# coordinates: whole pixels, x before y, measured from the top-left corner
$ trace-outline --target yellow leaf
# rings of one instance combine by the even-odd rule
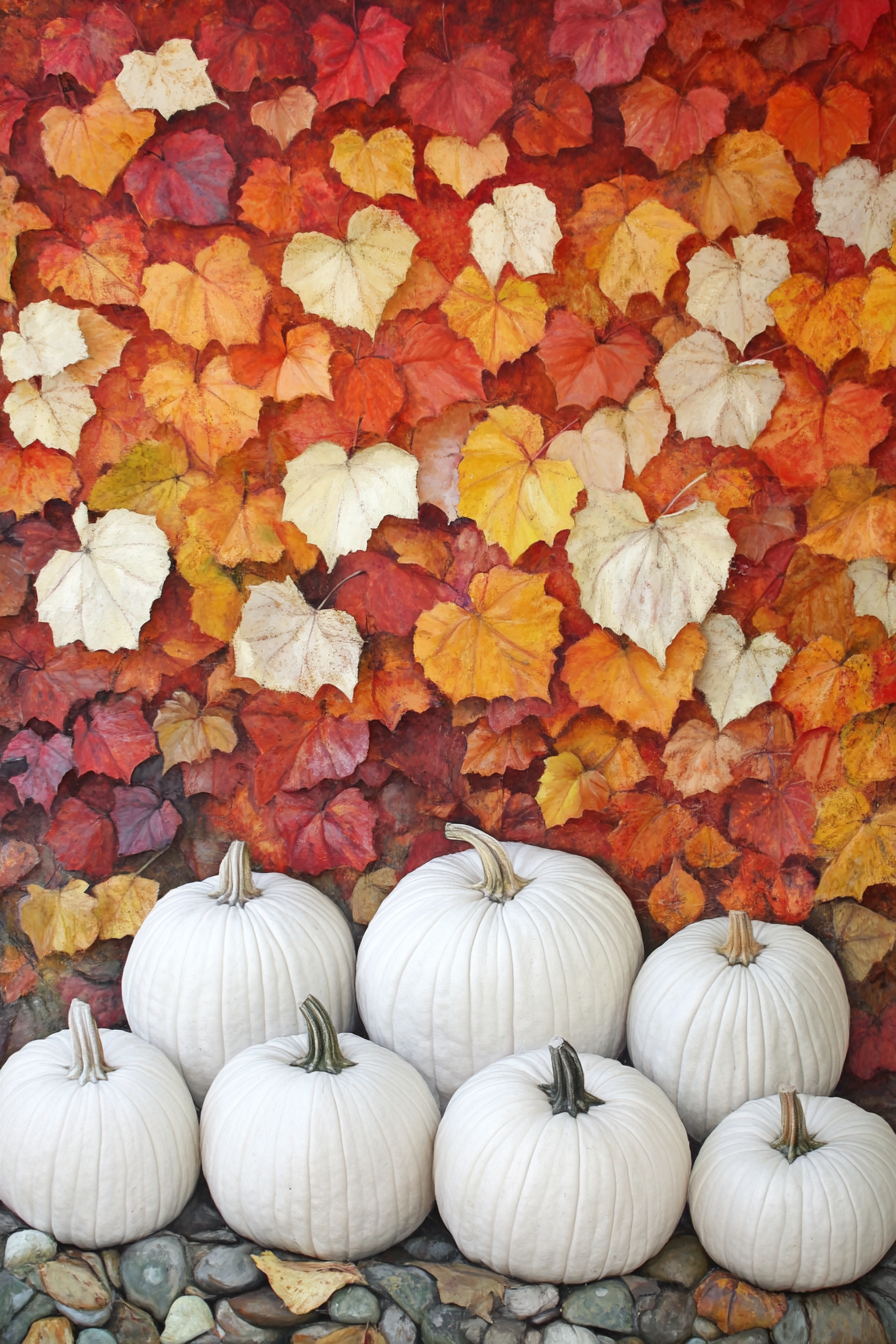
[[[194,370],[182,360],[166,360],[150,368],[140,388],[148,408],[160,421],[173,424],[203,465],[213,469],[221,458],[235,451],[257,432],[262,399],[258,392],[235,381],[229,359],[219,355],[208,363],[196,381]]]
[[[416,1265],[436,1279],[441,1303],[466,1307],[474,1314],[487,1321],[491,1321],[491,1312],[496,1298],[503,1301],[505,1289],[511,1282],[500,1274],[462,1264],[448,1264],[412,1261]]]
[[[876,267],[872,272],[856,321],[860,334],[861,347],[868,355],[868,371],[873,374],[896,364],[896,271],[883,267]],[[894,253],[896,249],[890,249],[890,256],[895,260]]]
[[[311,1312],[326,1302],[338,1289],[351,1283],[363,1283],[363,1278],[354,1265],[336,1262],[312,1261],[281,1261],[271,1250],[251,1258],[267,1277],[273,1290],[290,1311],[299,1316]]]
[[[29,895],[20,903],[19,915],[22,928],[31,941],[38,956],[43,957],[53,952],[73,953],[90,947],[99,935],[96,899],[88,894],[88,883],[81,880],[70,880],[63,889],[46,889],[38,885],[28,884]]]
[[[790,220],[800,186],[779,142],[766,132],[742,130],[719,137],[705,155],[694,156],[681,166],[664,184],[664,197],[695,221],[706,239],[714,240],[732,226],[736,233],[745,236],[753,233],[761,220],[775,217]]]
[[[428,141],[424,153],[424,161],[441,184],[451,186],[463,199],[484,180],[504,175],[508,154],[507,147],[497,133],[490,133],[476,146],[471,145],[459,136],[437,136]]]
[[[154,906],[158,897],[159,883],[130,873],[113,876],[93,888],[93,894],[96,898],[96,916],[99,927],[99,939],[117,939],[135,934]]]
[[[26,231],[52,228],[52,221],[34,204],[15,201],[19,185],[18,179],[0,169],[0,299],[15,304],[16,299],[10,283],[11,272],[17,258],[17,239],[19,234]]]
[[[571,513],[583,484],[571,463],[542,457],[543,437],[540,418],[521,406],[489,408],[488,419],[475,426],[464,443],[459,473],[460,492],[459,513],[478,523],[488,540],[504,547],[513,562],[536,541],[552,542],[557,533],[571,526]]]
[[[599,270],[599,283],[604,294],[625,311],[632,296],[639,293],[653,293],[661,302],[668,281],[679,269],[677,249],[682,240],[697,231],[680,214],[653,200],[644,200],[621,221],[613,236]]]
[[[237,744],[237,735],[233,725],[233,711],[219,705],[209,705],[202,711],[197,700],[186,691],[176,690],[171,699],[165,701],[156,715],[153,725],[163,754],[164,772],[179,762],[190,763],[208,761],[214,749],[230,754]]]
[[[860,902],[866,887],[877,884],[896,882],[896,806],[884,804],[874,814],[865,796],[846,786],[836,790],[823,798],[819,806],[814,842],[820,850],[834,856],[822,875],[816,894],[816,900],[824,901],[839,897],[851,897]]]
[[[82,185],[105,196],[119,174],[136,155],[142,144],[155,133],[155,113],[145,110],[132,111],[122,97],[112,80],[103,86],[95,100],[79,112],[63,106],[52,107],[42,117],[41,145],[46,161],[59,177],[69,175]]]
[[[123,459],[97,480],[88,500],[90,509],[100,511],[122,508],[153,516],[171,542],[176,541],[184,527],[181,504],[191,489],[208,483],[209,478],[202,472],[189,468],[187,451],[181,442],[172,439],[144,441],[136,444]]]
[[[619,732],[612,720],[599,710],[585,709],[571,720],[555,740],[558,752],[574,752],[587,770],[599,770],[613,792],[628,791],[650,774],[634,741],[629,737],[620,737]]]
[[[338,174],[345,185],[353,190],[377,200],[389,194],[398,194],[416,199],[417,195],[413,180],[414,162],[414,147],[410,136],[395,127],[389,127],[374,133],[366,142],[357,131],[350,129],[341,132],[332,139],[333,148],[330,165]]]
[[[609,800],[610,792],[607,782],[598,770],[587,770],[577,755],[567,751],[546,759],[536,798],[547,827],[562,826],[567,820],[580,817],[587,810],[602,810]]]
[[[774,313],[777,324],[788,341],[795,345],[826,373],[851,350],[862,346],[863,336],[860,317],[869,281],[863,276],[854,276],[838,281],[826,289],[815,276],[800,273],[787,279],[768,296],[766,301]]]
[[[244,597],[234,580],[216,560],[204,542],[190,530],[176,553],[177,570],[193,589],[190,601],[190,617],[204,633],[228,643],[240,623]]]
[[[883,959],[892,949],[896,940],[896,925],[878,913],[848,900],[836,900],[831,907],[832,929],[837,957],[847,978],[852,981],[859,982],[865,979],[875,964]]]
[[[509,276],[497,292],[477,267],[468,266],[458,276],[441,305],[451,327],[460,336],[467,337],[490,372],[496,373],[503,362],[515,360],[544,336],[547,306],[534,282]]]
[[[202,350],[214,339],[225,346],[243,343],[256,343],[260,338],[261,321],[269,287],[263,272],[249,261],[249,245],[242,239],[224,235],[196,255],[194,272],[177,262],[150,266],[143,273],[144,292],[139,302],[153,327],[163,330],[178,342]]]

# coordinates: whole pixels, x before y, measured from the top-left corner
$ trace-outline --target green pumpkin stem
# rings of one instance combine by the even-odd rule
[[[529,880],[521,878],[515,874],[509,856],[501,843],[492,837],[469,825],[460,823],[447,823],[444,832],[447,839],[469,843],[475,850],[482,864],[484,876],[483,881],[476,885],[489,899],[501,903],[511,899],[528,884]]]
[[[718,948],[719,954],[727,958],[729,965],[739,964],[747,967],[754,962],[765,946],[757,941],[753,934],[750,916],[745,910],[731,910],[728,917],[728,936],[726,942]]]
[[[68,1079],[78,1081],[80,1085],[105,1081],[113,1070],[105,1061],[98,1028],[88,1003],[80,998],[74,998],[71,1003],[68,1020],[72,1050],[72,1065],[67,1075]]]
[[[345,1057],[340,1050],[337,1033],[331,1019],[323,1005],[313,996],[309,995],[300,1006],[308,1031],[308,1053],[302,1058],[294,1061],[295,1066],[303,1068],[307,1072],[324,1072],[335,1074],[354,1066],[355,1062]]]
[[[550,1099],[553,1115],[565,1113],[574,1118],[589,1111],[592,1106],[605,1104],[600,1099],[588,1093],[585,1088],[584,1073],[580,1059],[573,1046],[560,1037],[555,1037],[550,1042],[553,1077],[550,1084],[539,1085],[539,1089]]]
[[[221,863],[219,871],[220,882],[215,895],[218,905],[243,905],[249,899],[260,896],[262,892],[255,884],[252,876],[249,851],[246,842],[235,840],[230,845]]]
[[[807,1130],[805,1115],[795,1087],[791,1085],[782,1085],[779,1089],[781,1111],[782,1135],[770,1146],[786,1157],[788,1163],[792,1163],[798,1158],[825,1146],[825,1142],[816,1140]]]

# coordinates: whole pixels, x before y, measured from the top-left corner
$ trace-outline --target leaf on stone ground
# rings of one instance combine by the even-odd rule
[[[453,331],[470,340],[476,352],[490,372],[496,373],[504,362],[514,360],[538,343],[544,334],[547,305],[534,282],[508,276],[497,290],[476,267],[468,266],[457,277],[440,305]]]
[[[437,1280],[440,1302],[466,1308],[482,1320],[491,1321],[491,1314],[496,1300],[503,1301],[505,1289],[511,1282],[502,1275],[463,1264],[411,1261]]]
[[[363,642],[353,618],[342,610],[317,610],[309,606],[293,581],[287,578],[280,583],[266,582],[252,588],[233,639],[237,676],[251,678],[263,686],[280,691],[297,691],[312,698],[323,684],[334,685],[350,698],[357,681],[359,660]]]
[[[87,348],[87,357],[67,366],[65,373],[73,379],[85,386],[97,386],[105,374],[119,365],[125,347],[133,337],[133,331],[118,327],[90,307],[78,310],[78,326]]]
[[[702,248],[687,263],[689,274],[687,311],[704,327],[711,327],[733,342],[742,353],[752,338],[776,321],[775,314],[765,301],[769,295],[790,276],[787,242],[757,234],[732,238],[733,258],[719,246]]]
[[[130,166],[125,174],[124,186],[147,225],[151,226],[161,219],[175,220],[198,226],[224,222],[230,215],[228,195],[235,173],[235,165],[221,137],[199,129],[191,132],[180,132],[163,139],[154,151],[145,155]]]
[[[15,200],[19,186],[18,178],[6,173],[0,166],[0,299],[14,304],[16,299],[10,283],[11,272],[17,257],[17,241],[19,234],[31,230],[42,230],[52,227],[52,221],[37,206],[27,202]]]
[[[854,585],[853,605],[857,616],[874,616],[882,622],[889,636],[896,634],[896,583],[890,576],[887,562],[878,556],[854,561],[848,565],[848,574]]]
[[[683,164],[664,183],[663,194],[668,203],[694,221],[706,239],[712,241],[733,227],[736,233],[744,236],[754,233],[760,221],[775,217],[790,220],[800,185],[778,141],[764,131],[741,130],[720,137],[706,154],[695,157]]]
[[[383,633],[372,635],[365,643],[360,662],[358,682],[353,695],[353,714],[364,719],[376,719],[385,724],[390,731],[394,731],[404,714],[410,712],[422,714],[436,703],[435,691],[427,683],[413,653],[413,645],[411,639]]]
[[[154,54],[137,49],[122,57],[122,69],[115,82],[119,94],[130,109],[152,109],[159,112],[166,120],[179,111],[190,111],[219,101],[206,71],[208,60],[198,60],[189,39],[173,38],[163,43]]]
[[[144,786],[116,788],[114,792],[115,800],[111,815],[119,839],[119,854],[126,855],[167,848],[171,843],[182,821],[180,814],[170,801],[161,797],[155,790]]]
[[[701,869],[705,868],[712,869],[727,867],[739,856],[739,851],[712,825],[704,825],[686,842],[683,853],[685,860],[690,867]]]
[[[791,713],[801,731],[825,727],[839,729],[856,714],[869,712],[875,708],[872,691],[874,667],[870,657],[864,652],[850,654],[842,642],[827,636],[822,636],[799,651],[779,676],[775,690],[775,699]]]
[[[770,632],[761,634],[749,643],[737,621],[731,616],[715,613],[703,622],[702,631],[707,641],[707,653],[703,664],[695,678],[695,688],[703,693],[719,728],[724,728],[730,721],[744,717],[756,706],[768,700],[777,677],[793,655],[793,649]]]
[[[291,869],[314,876],[328,869],[347,866],[359,871],[377,858],[372,836],[378,813],[357,788],[350,788],[332,796],[332,785],[322,784],[307,792],[278,794],[275,810],[276,824],[286,843]]]
[[[292,11],[282,0],[271,0],[255,9],[250,21],[244,14],[237,15],[207,13],[200,22],[197,55],[208,59],[208,72],[210,80],[228,90],[246,92],[256,78],[267,81],[292,76],[302,59],[302,43]]]
[[[286,149],[295,137],[302,131],[310,128],[318,103],[313,94],[301,85],[291,85],[282,90],[277,97],[256,102],[250,107],[250,121],[265,131],[275,139],[282,150]]]
[[[424,152],[424,161],[442,185],[451,185],[458,195],[464,198],[482,182],[492,177],[503,176],[509,152],[499,134],[488,134],[477,146],[469,144],[459,136],[434,137],[427,142]]]
[[[675,855],[681,852],[686,841],[697,830],[697,823],[691,814],[678,804],[665,804],[664,800],[654,795],[633,793],[620,795],[615,801],[622,818],[609,836],[611,852],[618,863],[634,874],[640,874],[667,862]]]
[[[523,153],[530,156],[557,155],[561,149],[582,147],[591,143],[593,130],[593,113],[590,99],[580,84],[571,79],[556,77],[540,85],[522,108],[514,123],[513,136]]]
[[[76,718],[74,729],[74,754],[79,776],[92,771],[129,784],[134,770],[141,762],[158,753],[155,736],[145,719],[136,700],[130,695],[115,700],[94,702]]]
[[[208,484],[208,477],[202,472],[190,468],[187,452],[182,442],[173,438],[143,441],[136,444],[123,459],[97,480],[89,496],[88,505],[93,510],[126,509],[153,517],[170,542],[175,542],[183,531],[184,522],[181,507],[191,489]]]
[[[511,264],[519,277],[553,272],[553,252],[562,235],[557,221],[556,207],[541,187],[530,183],[494,189],[492,203],[483,203],[476,208],[469,222],[472,241],[470,252],[492,285],[497,284],[505,264]]]
[[[813,855],[812,833],[816,817],[816,807],[812,793],[805,782],[797,779],[778,786],[750,778],[739,784],[732,797],[729,812],[729,833],[733,842],[744,844],[767,855],[780,866],[790,854]]]
[[[386,867],[375,870],[368,874],[362,874],[353,888],[350,905],[353,922],[366,926],[370,923],[376,911],[397,883],[398,877],[395,869]]]
[[[366,758],[370,744],[369,724],[348,713],[350,707],[344,698],[333,694],[312,698],[303,694],[285,695],[263,691],[253,697],[244,708],[242,722],[259,753],[254,775],[255,797],[264,805],[280,790],[300,790],[312,788],[323,781],[348,778]]]
[[[121,69],[121,57],[140,43],[139,36],[129,17],[114,5],[102,2],[82,17],[61,17],[52,20],[43,30],[40,43],[41,59],[45,75],[66,73],[74,75],[80,84],[93,93],[107,80],[114,78]]]
[[[385,127],[366,140],[354,129],[346,129],[333,137],[330,164],[345,185],[354,191],[378,201],[385,195],[396,194],[417,199],[413,176],[414,168],[414,146],[409,134],[394,127]]]
[[[28,896],[21,901],[19,908],[19,919],[23,930],[30,939],[38,957],[44,957],[56,952],[71,954],[89,948],[98,937],[99,929],[96,913],[96,899],[88,894],[88,883],[82,880],[70,880],[62,889],[48,889],[35,884],[28,884]]]
[[[209,704],[203,710],[193,695],[183,690],[177,690],[161,705],[152,724],[163,754],[164,772],[179,762],[191,763],[206,761],[213,751],[232,752],[237,744],[237,735],[233,725],[233,711],[221,705]]]
[[[701,1281],[695,1293],[699,1315],[713,1322],[728,1334],[753,1328],[771,1328],[783,1317],[787,1309],[787,1300],[783,1293],[768,1293],[739,1280],[722,1270],[714,1270]]]
[[[12,134],[15,126],[25,112],[30,100],[27,94],[4,77],[0,79],[0,152],[9,155]]]
[[[130,873],[113,876],[94,886],[91,893],[96,899],[94,911],[98,926],[98,938],[103,939],[116,939],[134,935],[156,904],[160,887],[158,882]]]
[[[868,143],[871,114],[871,101],[867,93],[848,83],[841,83],[824,89],[819,98],[806,85],[791,83],[779,89],[769,100],[764,129],[776,138],[800,162],[808,164],[816,174],[826,174],[845,159],[852,145]]]
[[[79,640],[89,649],[114,651],[121,648],[138,648],[140,630],[148,619],[153,602],[159,597],[170,566],[167,538],[152,518],[125,509],[114,509],[92,525],[88,520],[87,506],[81,503],[72,517],[82,544],[81,551],[58,550],[35,578],[39,618],[50,625],[57,646]]]
[[[886,803],[874,810],[863,794],[849,787],[839,789],[823,798],[819,804],[818,821],[814,836],[815,845],[831,859],[820,880],[816,896],[819,902],[847,896],[861,902],[866,887],[882,883],[892,884],[896,878],[896,807]]]
[[[331,227],[337,222],[339,198],[336,190],[319,169],[313,168],[302,171],[285,163],[267,158],[251,160],[249,176],[241,188],[239,218],[272,235],[291,234],[301,229],[309,229],[322,225]]]
[[[639,0],[625,7],[620,0],[555,0],[554,11],[555,26],[550,36],[549,49],[551,56],[571,57],[576,65],[576,81],[585,89],[628,83],[637,75],[651,46],[665,28],[666,22],[660,0]]]
[[[327,14],[322,15],[308,29],[313,40],[312,58],[318,71],[314,92],[324,110],[349,99],[361,99],[371,106],[387,93],[395,79],[405,65],[403,46],[410,27],[382,7],[373,5],[366,10],[357,30]]]
[[[705,655],[706,643],[697,625],[691,624],[681,630],[668,647],[664,667],[641,647],[617,639],[608,631],[597,628],[567,651],[562,676],[577,703],[583,706],[598,705],[615,720],[627,722],[632,729],[649,728],[666,736],[671,730],[672,720],[680,702],[691,697],[694,676]]]
[[[850,900],[834,900],[829,906],[835,954],[848,980],[859,983],[868,976],[873,966],[885,958],[896,943],[896,924],[874,911]]]
[[[672,862],[669,872],[655,884],[649,895],[648,906],[651,917],[672,935],[701,917],[705,904],[705,895],[701,884],[683,868],[676,856]]]
[[[860,714],[845,724],[840,733],[840,745],[843,764],[850,784],[860,787],[888,780],[896,774],[896,709],[887,706],[866,714]]]
[[[845,466],[830,470],[828,484],[819,488],[807,503],[808,530],[803,542],[813,551],[849,561],[877,557],[896,563],[896,490],[876,495],[877,473],[873,468]]]
[[[446,136],[458,136],[471,145],[479,144],[498,118],[512,106],[513,87],[509,72],[515,61],[514,56],[492,42],[468,47],[455,58],[443,61],[427,52],[422,52],[412,57],[398,93],[398,102],[416,125],[424,125]]]
[[[417,619],[413,651],[428,678],[455,702],[474,695],[489,700],[505,695],[516,701],[530,696],[549,700],[549,684],[560,639],[559,619],[562,603],[546,595],[544,575],[531,576],[498,564],[486,573],[475,574],[469,586],[470,609],[448,602],[439,603]]]
[[[217,356],[206,365],[197,379],[194,368],[180,359],[165,360],[151,367],[141,385],[141,391],[148,407],[162,423],[171,423],[183,437],[198,460],[205,467],[213,469],[223,456],[234,452],[257,432],[262,399],[258,392],[239,383],[235,378],[227,356]]]
[[[11,431],[21,446],[26,447],[36,440],[50,448],[56,448],[73,456],[77,453],[82,429],[95,412],[94,403],[87,388],[66,370],[54,376],[42,379],[42,385],[39,390],[32,381],[16,382],[2,405],[9,418]]]
[[[95,99],[82,110],[73,110],[66,106],[53,106],[42,117],[41,147],[47,162],[58,177],[71,176],[81,185],[107,195],[117,177],[136,155],[139,147],[155,133],[155,117],[151,111],[133,111],[112,82],[105,83]]]
[[[508,770],[524,770],[538,757],[546,755],[549,748],[544,736],[535,722],[529,719],[500,732],[493,730],[486,719],[481,719],[467,736],[467,748],[462,767],[462,773],[486,776],[504,773]]]
[[[818,215],[818,230],[827,236],[841,238],[847,246],[858,245],[867,261],[877,252],[890,247],[896,214],[896,173],[892,172],[882,177],[878,165],[866,159],[852,158],[835,166],[822,177],[817,178],[813,186],[813,202]]]
[[[625,145],[639,148],[652,160],[661,173],[675,169],[688,158],[703,151],[710,140],[724,133],[726,112],[729,105],[729,98],[717,88],[699,87],[680,95],[675,89],[648,76],[644,77],[621,93],[619,103],[625,125]]]
[[[721,793],[734,781],[734,769],[744,757],[744,744],[732,733],[695,719],[683,724],[666,744],[662,758],[666,768],[667,777],[682,796],[688,797],[705,792]]]
[[[245,240],[225,235],[196,254],[194,271],[177,262],[148,266],[143,275],[144,292],[139,302],[153,327],[163,330],[175,340],[201,351],[213,340],[226,346],[260,340],[262,318],[269,287],[263,272],[249,261],[249,245]]]
[[[78,311],[58,305],[49,299],[26,305],[19,313],[19,332],[7,331],[3,334],[0,350],[4,375],[11,383],[39,376],[52,376],[87,356],[87,346],[78,324]]]
[[[400,370],[407,390],[407,402],[403,418],[416,425],[421,419],[438,416],[455,403],[484,400],[481,363],[472,343],[465,339],[458,339],[443,320],[410,321],[403,329],[404,335],[391,354],[395,367]],[[420,486],[420,476],[418,472],[418,490]]]
[[[663,406],[658,391],[646,387],[632,396],[626,407],[608,407],[598,410],[580,431],[570,430],[562,432],[550,441],[547,451],[548,458],[570,460],[588,490],[597,489],[617,491],[623,488],[626,463],[637,476],[659,451],[669,427],[670,415]]]
[[[826,287],[816,276],[798,273],[782,283],[768,298],[768,303],[784,336],[826,373],[852,349],[860,348],[866,338],[861,325],[863,304],[869,289],[869,282],[865,276],[850,276]]]
[[[685,438],[709,437],[716,446],[736,445],[748,449],[768,422],[785,385],[771,361],[757,359],[731,364],[721,337],[711,332],[701,331],[680,341],[664,355],[656,369],[656,376],[663,398],[675,411],[677,428]]]
[[[13,775],[10,780],[22,804],[32,799],[48,812],[55,796],[61,779],[75,765],[71,738],[63,734],[57,733],[48,738],[41,738],[30,729],[25,729],[14,736],[8,743],[0,760],[8,762],[24,759],[27,767],[23,772]]]
[[[563,309],[555,309],[551,314],[546,331],[539,344],[538,354],[555,386],[558,406],[574,404],[589,408],[603,397],[623,402],[638,384],[653,356],[650,348],[638,328],[634,324],[612,321],[603,332],[596,332],[578,317]]]

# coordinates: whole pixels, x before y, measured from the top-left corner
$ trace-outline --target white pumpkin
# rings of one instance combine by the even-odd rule
[[[841,1098],[798,1095],[793,1087],[783,1087],[779,1095],[748,1102],[721,1122],[704,1144],[694,1164],[689,1193],[690,1210],[695,1232],[711,1257],[734,1274],[764,1289],[809,1292],[852,1282],[873,1267],[896,1238],[896,1136],[886,1121]]]
[[[568,1043],[557,1037],[546,1047],[498,1061],[465,1083],[449,1102],[436,1137],[434,1168],[436,1196],[440,1214],[464,1255],[501,1273],[533,1282],[578,1282],[631,1272],[656,1253],[672,1235],[684,1208],[691,1162],[685,1127],[662,1092],[633,1069],[613,1060],[577,1053]]]
[[[233,841],[217,876],[174,889],[158,902],[136,935],[124,968],[121,991],[131,1031],[160,1048],[182,1073],[197,1104],[201,1104],[214,1077],[228,1060],[249,1046],[296,1031],[300,1026],[299,1004],[310,993],[321,999],[341,1030],[351,1026],[354,1012],[353,982],[355,957],[351,929],[332,901],[311,885],[282,874],[251,873],[246,844]]]
[[[631,905],[621,888],[593,862],[580,856],[518,843],[502,844],[470,826],[451,824],[444,829],[448,838],[467,841],[474,848],[434,859],[404,877],[378,909],[360,946],[357,976],[358,1007],[370,1038],[410,1061],[428,1079],[442,1106],[471,1075],[500,1058],[539,1046],[556,1034],[573,1038],[588,1052],[615,1057],[624,1045],[625,1012],[631,984],[643,958],[642,937]]]
[[[194,1106],[184,1081],[162,1052],[127,1031],[98,1030],[87,1002],[72,1000],[68,1029],[29,1043],[7,1060],[0,1072],[0,1200],[29,1225],[50,1233],[57,1241],[88,1249],[116,1245],[148,1236],[174,1219],[190,1198],[199,1175],[198,1125]]]
[[[722,1119],[747,1101],[768,1095],[789,1081],[815,1095],[830,1094],[839,1079],[848,1046],[850,1012],[842,976],[835,960],[819,941],[796,926],[752,922],[745,911],[733,911],[728,917],[697,922],[681,930],[648,957],[633,986],[628,1012],[627,1045],[634,1066],[661,1087],[677,1108],[690,1135],[702,1141]]]
[[[301,1007],[309,1034],[276,1039],[248,1049],[225,1066],[212,1084],[201,1114],[201,1160],[212,1198],[229,1226],[251,1241],[326,1260],[346,1261],[371,1256],[405,1238],[423,1219],[433,1204],[432,1149],[440,1114],[422,1077],[402,1059],[367,1040],[348,1033],[337,1036],[324,1007],[310,996]]]

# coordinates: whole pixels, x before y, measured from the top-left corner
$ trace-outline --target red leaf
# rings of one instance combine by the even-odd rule
[[[41,43],[41,56],[45,74],[72,73],[82,86],[94,93],[107,81],[115,78],[121,69],[121,56],[141,46],[140,36],[129,18],[114,5],[103,3],[89,10],[84,18],[61,17],[50,22],[43,32]]]
[[[0,80],[0,153],[9,154],[11,136],[14,126],[22,115],[29,101],[28,95],[5,78]]]
[[[318,74],[314,92],[324,110],[349,99],[360,98],[372,106],[387,93],[396,77],[406,64],[403,54],[404,40],[411,27],[396,18],[386,9],[373,5],[366,11],[357,32],[331,15],[324,15],[308,28],[314,43],[312,55]]]
[[[781,869],[781,884],[774,884],[768,893],[768,900],[776,920],[780,922],[798,924],[806,920],[814,907],[817,880],[812,872],[803,864]]]
[[[284,695],[263,691],[246,704],[242,716],[244,726],[261,754],[255,769],[255,794],[261,804],[267,803],[279,789],[292,790],[310,789],[325,780],[347,778],[366,757],[369,745],[369,725],[333,715],[334,706],[312,700],[297,694]]]
[[[89,653],[76,645],[68,645],[56,652],[48,627],[40,623],[24,628],[10,628],[0,632],[0,664],[6,672],[13,667],[23,723],[33,718],[48,722],[61,729],[72,705],[110,687],[117,658],[104,652]]]
[[[468,740],[461,731],[453,727],[450,715],[443,710],[435,709],[420,715],[415,713],[407,714],[395,730],[387,734],[379,730],[383,758],[418,786],[449,798],[458,788]],[[426,743],[425,749],[421,751],[421,743]]]
[[[408,404],[403,417],[413,424],[424,418],[437,416],[453,403],[483,399],[485,395],[482,385],[482,365],[470,341],[456,337],[440,313],[438,320],[430,322],[411,318],[405,323],[405,335],[392,353],[393,362],[401,369],[408,391]]]
[[[307,792],[279,794],[276,805],[276,824],[287,845],[290,865],[296,871],[314,875],[338,866],[347,866],[360,871],[377,857],[373,842],[373,831],[377,812],[356,787],[333,796],[326,784]]]
[[[32,730],[28,729],[17,734],[8,744],[2,758],[3,762],[24,758],[27,763],[27,770],[10,778],[22,804],[32,799],[48,812],[62,778],[75,764],[72,749],[72,743],[69,737],[58,733],[47,739],[40,738]]]
[[[570,79],[555,78],[539,86],[531,102],[527,103],[514,125],[513,135],[523,153],[531,156],[556,155],[561,149],[580,147],[591,143],[593,122],[591,100],[578,82]]]
[[[511,107],[513,92],[509,71],[516,58],[495,44],[488,43],[467,48],[459,57],[447,62],[425,52],[412,58],[398,94],[399,103],[416,124],[429,127],[445,135],[458,135],[473,145],[478,145],[500,116]]]
[[[711,87],[699,87],[681,96],[676,90],[646,76],[621,94],[619,102],[626,128],[626,145],[640,148],[656,165],[661,172],[673,170],[689,157],[702,152],[709,140],[723,133],[729,100],[723,92]]]
[[[224,754],[215,750],[206,761],[181,764],[185,796],[190,797],[199,794],[210,794],[217,798],[225,798],[231,796],[245,776],[244,763],[233,754]]]
[[[824,24],[830,31],[834,44],[853,42],[861,51],[865,48],[876,20],[890,11],[889,0],[792,0],[778,21],[791,27],[802,27],[815,24]]]
[[[38,982],[37,973],[22,950],[7,943],[0,955],[0,1000],[7,1005],[15,1003],[18,999],[31,992]]]
[[[614,319],[603,332],[597,333],[579,318],[564,309],[555,309],[551,315],[546,332],[538,347],[538,353],[556,389],[558,406],[574,404],[589,408],[604,396],[624,402],[640,380],[652,357],[650,349],[637,327]]]
[[[266,80],[291,77],[299,70],[302,60],[300,37],[294,26],[291,11],[279,0],[273,0],[256,10],[250,22],[245,22],[229,14],[208,15],[201,20],[196,50],[198,56],[209,60],[207,75],[213,82],[228,90],[245,92],[256,77]]]
[[[118,700],[93,704],[76,721],[74,727],[74,755],[79,775],[91,771],[128,782],[137,765],[158,751],[155,735],[143,715],[138,704],[127,696]]]
[[[71,871],[80,871],[90,878],[106,877],[111,872],[117,852],[116,832],[108,815],[98,812],[77,798],[65,798],[58,808],[45,838],[62,864]]]
[[[551,35],[549,49],[551,56],[572,57],[576,66],[576,81],[588,91],[600,86],[628,83],[639,71],[649,48],[666,27],[660,0],[640,0],[624,8],[620,0],[555,0],[554,17],[556,25]]]
[[[398,564],[385,556],[369,551],[340,557],[332,576],[333,585],[347,579],[334,598],[333,604],[336,608],[347,611],[353,616],[362,634],[384,633],[410,635],[420,614],[441,601],[456,601],[457,593],[447,585],[411,566]],[[357,572],[359,577],[351,579],[347,577]]]
[[[860,1079],[868,1079],[882,1069],[896,1073],[896,1003],[889,1003],[876,1020],[854,1009],[851,1016],[850,1042],[846,1065],[847,1070]]]
[[[771,482],[756,492],[750,502],[749,511],[741,511],[729,516],[728,529],[737,544],[737,552],[755,564],[760,562],[769,548],[796,535],[797,530],[793,502],[776,482]]]
[[[374,357],[365,357],[356,361],[348,352],[337,352],[330,363],[334,399],[339,412],[354,423],[360,422],[360,428],[381,435],[386,435],[405,400],[405,388],[397,377],[390,360]]]
[[[39,861],[39,852],[34,846],[24,841],[13,839],[5,839],[0,842],[0,890],[6,891],[19,883],[22,878],[28,875]]]
[[[142,785],[130,788],[116,788],[112,817],[119,837],[119,854],[124,855],[165,848],[171,841],[181,823],[181,815],[167,799],[163,799],[152,789]]]
[[[815,803],[808,785],[802,781],[793,781],[779,788],[754,779],[748,779],[739,785],[732,798],[729,817],[729,833],[733,842],[747,844],[767,855],[780,865],[788,855],[796,853],[814,855],[815,851],[811,839],[816,817]]]
[[[240,212],[239,218],[254,225],[268,234],[292,234],[299,230],[312,230],[320,227],[332,229],[336,223],[339,201],[334,188],[318,169],[294,170],[288,164],[267,158],[252,160],[249,165],[250,174],[242,188],[239,200]]]
[[[235,174],[235,164],[220,137],[201,129],[191,132],[180,132],[167,137],[153,150],[131,164],[124,176],[124,188],[132,197],[143,219],[151,226],[160,218],[178,220],[194,225],[208,225],[226,220],[230,213],[228,193]]]

